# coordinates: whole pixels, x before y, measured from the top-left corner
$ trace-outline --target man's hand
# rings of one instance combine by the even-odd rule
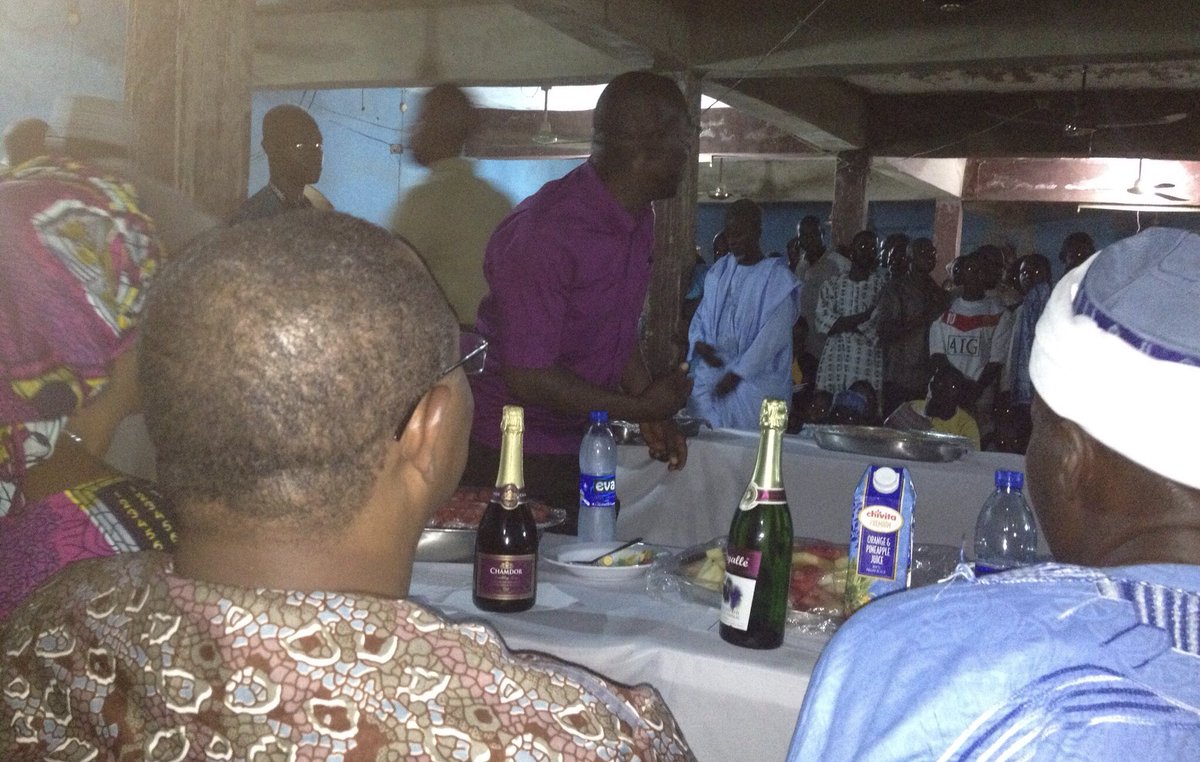
[[[668,463],[668,471],[679,471],[685,466],[687,458],[687,447],[686,438],[671,419],[655,421],[640,422],[640,431],[643,438],[648,447],[650,456],[654,459]]]
[[[724,363],[717,354],[715,348],[711,345],[705,342],[697,342],[694,347],[696,353],[707,365],[717,368],[724,367]]]
[[[743,379],[740,376],[732,372],[728,372],[717,383],[714,388],[714,394],[718,399],[723,398],[735,390]]]
[[[644,406],[646,411],[642,418],[646,420],[657,421],[669,419],[686,404],[687,399],[691,392],[693,381],[686,374],[688,365],[684,363],[677,368],[655,379],[638,397],[640,403]]]

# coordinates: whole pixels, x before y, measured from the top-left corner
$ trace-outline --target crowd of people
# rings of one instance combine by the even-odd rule
[[[704,277],[686,364],[651,375],[637,343],[654,239],[652,202],[677,193],[696,128],[675,82],[652,72],[616,76],[596,104],[591,158],[518,205],[499,221],[479,256],[487,289],[476,307],[471,353],[487,352],[481,375],[468,378],[460,355],[466,311],[451,303],[415,247],[394,232],[314,205],[303,189],[320,175],[320,130],[289,108],[263,126],[272,180],[223,226],[160,186],[121,173],[129,145],[120,130],[87,132],[85,119],[53,150],[36,123],[5,134],[10,167],[0,174],[0,363],[0,759],[695,759],[678,721],[653,685],[626,686],[547,654],[511,651],[488,624],[455,621],[408,597],[418,539],[431,513],[461,484],[492,484],[502,405],[525,406],[527,488],[564,506],[575,505],[578,444],[591,409],[640,422],[650,454],[675,470],[685,467],[688,446],[671,419],[689,400],[737,421],[754,400],[803,383],[816,387],[804,414],[881,416],[880,388],[906,416],[965,432],[991,392],[1003,404],[1030,406],[1029,488],[1044,534],[1059,563],[894,595],[857,612],[829,643],[816,668],[795,729],[791,759],[1054,758],[1121,759],[1147,748],[1163,759],[1187,759],[1200,744],[1200,480],[1181,434],[1198,421],[1200,235],[1152,229],[1088,257],[1078,237],[1062,250],[1069,273],[1051,289],[1046,260],[1031,255],[1012,268],[1023,302],[1003,296],[1003,256],[986,247],[956,260],[952,293],[930,287],[932,244],[890,237],[881,260],[871,231],[830,252],[809,219],[784,259],[761,252],[762,211],[748,200],[730,204],[719,258]],[[157,455],[156,484],[123,475],[104,461],[117,422],[140,407]],[[1112,406],[1149,388],[1162,390],[1139,405]],[[452,148],[427,154],[431,168],[455,155]]]
[[[787,256],[760,254],[761,210],[753,234],[754,259],[746,263],[733,244],[747,210],[758,210],[752,201],[744,198],[729,205],[725,227],[713,241],[714,264],[699,260],[683,316],[689,321],[689,358],[695,383],[688,411],[718,426],[754,430],[756,418],[730,409],[735,405],[749,409],[773,393],[791,401],[790,432],[802,432],[805,424],[841,423],[932,430],[969,437],[977,448],[1023,453],[1028,439],[1032,393],[1028,364],[1036,325],[1051,291],[1051,267],[1045,256],[1034,253],[1019,257],[987,244],[954,259],[945,284],[934,280],[938,252],[930,239],[891,233],[881,243],[875,232],[863,229],[845,246],[825,247],[818,218],[805,216],[787,247]],[[1089,236],[1077,231],[1064,240],[1060,256],[1067,272],[1083,263],[1096,249]],[[730,281],[729,273],[746,278],[760,260],[755,284]],[[790,367],[791,393],[781,393],[781,367]],[[790,294],[789,299],[760,303],[766,293]],[[793,320],[790,333],[778,324],[790,314]],[[742,268],[728,266],[727,252]],[[739,311],[730,309],[731,293]]]

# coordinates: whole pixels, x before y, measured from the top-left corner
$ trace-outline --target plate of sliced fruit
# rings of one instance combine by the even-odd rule
[[[849,560],[847,546],[812,538],[794,538],[789,593],[788,625],[808,630],[831,631],[843,620],[843,605]],[[721,587],[724,580],[725,563],[724,550],[726,538],[720,537],[703,544],[691,547],[661,562],[663,571],[677,582],[679,591],[685,598],[716,607],[721,606]],[[913,587],[932,583],[953,571],[958,551],[948,546],[916,544],[914,548]]]
[[[810,538],[796,538],[793,542],[792,570],[789,588],[789,622],[793,619],[806,620],[814,616],[840,617],[848,567],[847,546]],[[721,603],[721,588],[725,573],[724,537],[687,549],[668,561],[668,573],[676,577],[680,585],[680,592],[686,597],[701,603],[719,607]]]

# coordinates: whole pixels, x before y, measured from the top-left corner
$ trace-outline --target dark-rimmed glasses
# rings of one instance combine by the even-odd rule
[[[440,370],[434,381],[430,385],[429,389],[457,369],[461,367],[465,375],[471,376],[481,374],[486,362],[488,343],[481,335],[470,332],[461,332],[460,337],[460,359]],[[394,434],[394,440],[399,441],[411,418],[417,405],[427,392],[423,392],[403,416]]]

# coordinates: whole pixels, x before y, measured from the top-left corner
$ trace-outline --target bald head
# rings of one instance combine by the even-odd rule
[[[761,254],[759,246],[762,230],[762,211],[758,204],[749,199],[737,199],[726,209],[725,222],[725,231],[728,237],[728,248],[740,262],[757,261]]]
[[[620,186],[619,195],[631,196],[636,203],[675,196],[682,178],[684,166],[692,151],[693,129],[688,119],[687,103],[677,85],[669,78],[645,70],[618,75],[603,91],[593,113],[592,161],[611,190]]]
[[[624,140],[634,140],[675,125],[680,117],[686,115],[686,103],[677,85],[667,77],[646,71],[635,71],[619,75],[608,84],[598,99],[593,115],[594,140],[601,143]]]
[[[323,158],[323,140],[321,132],[314,119],[303,109],[294,105],[287,104],[274,107],[265,114],[262,124],[262,146],[267,155],[272,182],[296,189],[308,184],[315,184],[321,177]]]
[[[420,112],[412,140],[413,158],[423,166],[428,166],[439,160],[459,156],[462,152],[466,141],[478,126],[478,115],[470,98],[461,88],[449,83],[442,83],[429,90],[422,99]]]
[[[3,137],[5,153],[9,166],[16,166],[36,157],[47,153],[46,140],[49,128],[48,124],[40,119],[31,118],[15,121],[5,131]]]
[[[178,501],[185,526],[205,531],[204,504],[215,503],[250,522],[265,520],[305,527],[343,527],[364,503],[387,444],[403,415],[420,399],[455,355],[456,322],[448,305],[415,254],[386,231],[350,216],[302,210],[226,229],[200,241],[169,263],[149,294],[138,363],[147,423],[157,451],[161,485]]]

